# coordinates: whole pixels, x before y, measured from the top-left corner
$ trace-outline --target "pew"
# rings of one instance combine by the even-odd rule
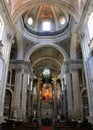
[[[55,122],[54,125],[54,130],[90,130],[88,128],[83,126],[79,127],[77,127],[77,122],[69,122],[71,123],[63,122]]]
[[[12,124],[12,125],[8,125],[8,124],[5,126],[2,127],[2,130],[19,130],[20,129],[20,130],[39,130],[39,123],[38,122],[23,122],[23,121],[14,121]],[[9,122],[8,123],[9,123]],[[11,123],[10,123],[11,124]]]

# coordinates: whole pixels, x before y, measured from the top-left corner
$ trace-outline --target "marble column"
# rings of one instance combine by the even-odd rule
[[[14,94],[14,103],[13,110],[14,108],[13,113],[17,113],[15,114],[17,115],[13,114],[14,119],[15,118],[20,118],[20,112],[19,114],[21,105],[22,92],[22,88],[23,84],[22,86],[23,82],[23,78],[22,67],[17,67],[19,68],[16,68],[15,83]]]
[[[28,67],[29,69],[28,64],[29,63],[27,63],[23,61],[24,62],[20,61],[16,61],[18,62],[15,64],[17,64],[16,69],[15,83],[14,98],[14,112],[15,110],[17,114],[16,117],[18,119],[25,119],[26,117],[26,107],[27,93],[27,88],[28,78],[27,80],[28,76],[28,72],[29,74]]]
[[[12,43],[13,43],[13,35],[12,34],[8,34],[7,37],[5,33],[4,35],[4,39],[5,37],[4,42],[2,38],[3,45],[2,46],[2,50],[1,54],[2,52],[1,58],[2,56],[3,65],[3,69],[2,67],[3,71],[2,76],[2,80],[0,84],[0,122],[4,121],[3,120],[4,103],[5,94],[6,86],[7,78],[9,63],[10,55]]]
[[[89,63],[88,62],[90,61],[87,62],[83,65],[85,65],[85,71],[86,81],[87,87],[88,97],[89,111],[89,117],[87,117],[89,122],[93,124],[93,84],[92,79],[93,75],[92,77],[90,74],[91,69],[90,66],[92,66],[91,64],[89,67]],[[92,60],[92,62],[93,62],[93,61]]]
[[[66,72],[66,76],[67,88],[67,97],[68,111],[68,118],[71,119],[73,118],[73,96],[71,83],[71,79],[70,75],[71,77],[70,73]]]
[[[24,119],[26,119],[26,107],[27,103],[26,105],[27,101],[26,103],[27,99],[27,91],[28,81],[28,77],[29,69],[28,71],[26,64],[24,67],[24,74],[22,78],[23,78],[23,84],[20,84],[24,86],[20,86],[23,88],[21,88],[22,92],[21,107],[22,114],[21,112],[22,115],[20,116]]]
[[[72,88],[71,76],[70,72],[69,67],[70,66],[69,61],[65,61],[63,64],[63,74],[65,78],[66,82],[64,85],[65,85],[65,88],[63,88],[67,90],[67,108],[68,118],[71,119],[73,118],[73,99],[72,101],[73,97]]]
[[[77,69],[73,69],[75,70],[72,70],[72,78],[73,92],[73,102],[74,100],[73,109],[73,118],[77,120],[80,118],[82,119],[83,117],[83,113],[81,101],[81,96],[80,92],[79,83],[78,73]]]

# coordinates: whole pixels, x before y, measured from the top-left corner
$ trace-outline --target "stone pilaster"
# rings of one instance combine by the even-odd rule
[[[11,48],[13,41],[13,35],[11,34],[7,34],[11,36],[9,37],[4,34],[6,39],[4,42],[2,38],[3,45],[1,42],[0,46],[2,47],[2,53],[1,51],[2,55],[3,63],[3,68],[2,79],[0,87],[1,88],[0,91],[1,95],[0,93],[0,100],[1,98],[0,103],[0,121],[4,120],[3,119],[4,102],[5,94],[6,87],[7,77],[9,64],[9,60],[10,56]],[[5,43],[6,47],[4,45]],[[4,53],[3,51],[4,49]]]
[[[67,97],[68,111],[68,116],[70,119],[73,118],[73,96],[71,84],[71,78],[69,73],[66,73],[67,87]]]
[[[90,75],[91,68],[89,66],[89,62],[88,64],[89,60],[86,64],[85,62],[85,70],[86,74],[85,72],[86,76],[85,74],[86,78],[87,87],[88,97],[89,110],[89,114],[88,121],[93,124],[93,83],[91,78],[92,78]],[[92,62],[93,62],[93,61],[92,60]]]
[[[27,93],[27,86],[28,88],[27,83],[28,80],[27,80],[29,72],[28,62],[22,61],[15,61],[16,65],[16,72],[15,81],[16,85],[15,83],[14,98],[14,111],[16,111],[16,118],[19,119],[25,119],[26,117],[26,107]]]
[[[64,70],[63,68],[64,73],[66,76],[67,91],[67,95],[68,111],[68,117],[71,118],[75,119],[82,118],[83,116],[83,111],[81,97],[79,85],[78,73],[78,69],[82,67],[82,62],[79,60],[72,60],[68,59],[70,60],[64,62],[64,68],[63,66]]]
[[[77,119],[81,118],[82,120],[83,116],[83,111],[81,101],[81,97],[79,85],[78,72],[77,70],[73,70],[72,73],[72,79],[73,93],[73,104],[74,102],[73,107],[73,118],[77,120]]]
[[[23,76],[22,69],[21,67],[18,68],[16,68],[15,82],[14,96],[14,104],[13,109],[14,107],[13,113],[17,113],[15,114],[17,115],[13,114],[14,119],[15,118],[20,118],[20,112],[19,114],[21,105],[22,93],[23,80]]]
[[[28,80],[28,76],[29,70],[26,68],[29,67],[25,65],[24,68],[24,73],[22,79],[23,77],[23,81],[22,85],[23,85],[21,89],[22,89],[22,96],[21,105],[22,115],[21,115],[23,119],[26,119],[26,106],[27,96],[27,92]]]
[[[66,79],[67,91],[67,97],[68,111],[68,116],[70,119],[73,118],[73,110],[72,103],[73,105],[72,100],[72,93],[71,80],[69,69],[69,65],[66,61],[66,64],[65,62],[63,68],[64,68],[63,72],[64,70],[64,75],[66,75]]]
[[[75,59],[76,57],[76,44],[77,38],[77,34],[73,32],[72,35],[71,40],[71,44],[70,55],[71,59]]]

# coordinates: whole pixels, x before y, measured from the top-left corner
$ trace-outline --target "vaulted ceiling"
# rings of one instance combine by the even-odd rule
[[[10,14],[12,18],[13,23],[16,28],[17,35],[16,36],[17,48],[19,48],[24,49],[20,51],[23,52],[23,58],[26,59],[30,60],[31,66],[32,69],[34,74],[38,77],[42,76],[43,68],[47,67],[51,70],[52,74],[52,77],[57,77],[60,75],[62,64],[66,56],[69,57],[70,48],[71,40],[71,33],[77,31],[82,15],[84,6],[86,5],[87,0],[33,0],[12,0],[11,2],[7,4],[7,7],[10,12]],[[51,27],[49,31],[44,31],[42,28],[42,22],[46,21],[47,20],[51,23]],[[28,24],[28,18],[31,18],[31,24]],[[16,51],[20,50],[21,49],[19,49]]]

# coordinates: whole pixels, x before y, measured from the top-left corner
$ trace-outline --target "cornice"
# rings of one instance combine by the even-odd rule
[[[63,66],[63,72],[66,73],[71,73],[78,70],[78,69],[83,68],[83,63],[82,59],[70,59],[66,61],[64,61]]]
[[[10,64],[15,64],[26,65],[30,65],[30,61],[20,60],[10,60]]]

